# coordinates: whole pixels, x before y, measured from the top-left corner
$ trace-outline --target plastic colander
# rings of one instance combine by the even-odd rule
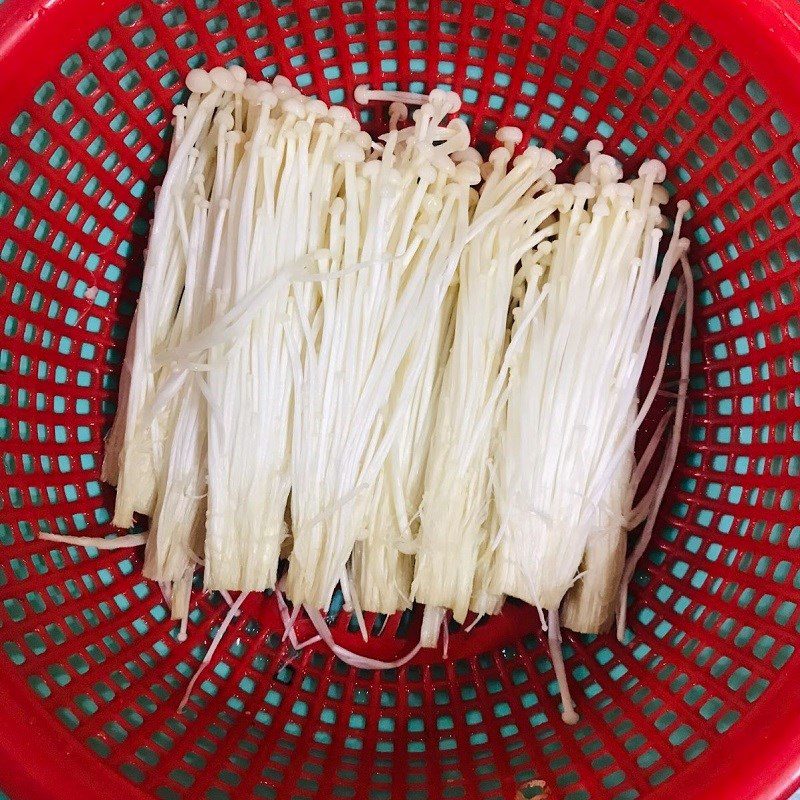
[[[16,800],[231,799],[512,800],[516,797],[771,800],[786,797],[800,775],[800,656],[794,651],[800,622],[800,323],[798,319],[800,151],[794,129],[800,122],[798,3],[773,0],[704,0],[666,4],[641,0],[347,0],[7,0],[0,3],[0,446],[0,783]],[[356,84],[425,90],[440,82],[462,94],[467,121],[484,146],[498,126],[513,122],[564,158],[562,177],[573,175],[588,139],[599,138],[633,170],[648,156],[666,160],[672,191],[693,203],[691,259],[698,279],[690,402],[679,459],[650,551],[637,572],[627,641],[565,635],[566,663],[582,719],[574,728],[561,723],[553,671],[530,609],[510,602],[501,617],[450,636],[448,661],[433,650],[402,669],[380,673],[353,671],[319,646],[296,652],[282,637],[275,597],[250,596],[181,716],[176,707],[227,607],[217,595],[195,596],[187,643],[179,644],[157,588],[140,578],[140,551],[95,552],[36,540],[38,531],[108,535],[113,494],[99,480],[103,433],[112,418],[121,359],[140,279],[153,189],[164,173],[170,114],[188,68],[236,61],[252,75],[281,73],[330,102],[351,104]],[[365,645],[345,614],[332,621],[334,635],[350,648],[386,659],[405,653],[417,639],[418,617],[398,614]],[[368,125],[387,127],[378,104],[361,116]]]

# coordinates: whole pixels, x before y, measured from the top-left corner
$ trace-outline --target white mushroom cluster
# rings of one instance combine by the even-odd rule
[[[176,107],[168,168],[157,196],[141,291],[124,363],[118,412],[107,441],[103,478],[117,486],[114,524],[127,529],[138,512],[150,518],[149,534],[115,539],[107,546],[146,545],[144,575],[158,582],[185,634],[194,573],[203,568],[205,590],[221,590],[232,605],[210,654],[248,593],[274,589],[288,636],[297,648],[321,639],[347,662],[365,668],[397,667],[423,647],[446,643],[447,623],[499,612],[507,595],[534,605],[547,627],[563,692],[565,720],[575,720],[559,650],[559,622],[584,633],[605,630],[616,612],[623,628],[626,589],[635,561],[625,562],[627,532],[644,521],[646,545],[675,458],[686,387],[692,289],[680,226],[687,207],[681,202],[666,253],[659,257],[667,196],[663,164],[648,160],[628,183],[619,164],[592,141],[588,162],[571,185],[556,182],[557,157],[536,146],[521,150],[522,130],[502,127],[486,160],[472,145],[456,93],[436,89],[427,95],[357,87],[355,101],[388,103],[388,131],[374,141],[348,110],[307,97],[283,78],[254,81],[238,66],[188,73],[188,102]],[[417,602],[425,606],[421,641],[405,658],[387,664],[349,652],[334,641],[323,617],[338,589],[368,635],[363,612],[393,613]],[[639,398],[639,385],[668,280],[679,261],[684,271],[668,322],[668,337],[686,303],[678,408],[664,418],[638,464],[633,442],[660,386],[668,349],[663,346],[656,379]],[[634,508],[639,484],[659,449],[665,451],[654,482]],[[315,639],[299,644],[292,626],[303,609],[318,631]]]

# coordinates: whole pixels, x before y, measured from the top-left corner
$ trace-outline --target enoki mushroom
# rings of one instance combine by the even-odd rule
[[[678,452],[687,395],[693,284],[680,227],[689,206],[682,200],[664,248],[665,166],[648,160],[627,183],[623,166],[590,141],[587,162],[570,185],[556,180],[557,157],[546,149],[525,146],[521,128],[501,127],[486,158],[473,147],[457,94],[437,88],[427,94],[358,86],[355,102],[387,105],[387,131],[374,142],[349,110],[305,97],[284,78],[252,80],[237,66],[189,72],[187,102],[176,107],[168,167],[156,200],[140,298],[125,353],[118,413],[108,437],[102,475],[117,486],[114,524],[129,528],[135,512],[150,516],[150,533],[107,538],[41,534],[48,541],[108,550],[145,545],[145,575],[156,582],[186,641],[193,576],[202,568],[205,591],[219,590],[229,608],[181,702],[182,710],[249,592],[274,591],[284,636],[296,651],[322,643],[348,664],[363,669],[395,669],[441,641],[443,657],[451,655],[449,623],[476,614],[460,635],[467,635],[484,616],[499,613],[507,595],[529,602],[545,630],[561,691],[564,722],[577,720],[561,649],[560,625],[588,634],[605,631],[617,613],[618,635],[624,632],[628,586],[637,561],[648,546]],[[366,611],[389,615],[417,603],[423,606],[421,640],[392,662],[355,653],[336,642],[324,616],[338,587],[367,642]],[[673,400],[663,381],[670,338],[683,306],[684,325],[675,408],[665,411],[637,463],[633,443],[657,396]],[[660,347],[652,341],[670,277],[678,262],[684,267]],[[654,347],[659,354],[654,380],[640,392],[645,360]],[[317,632],[303,642],[295,630],[302,613]],[[642,522],[644,530],[626,561],[627,533]],[[651,486],[639,486],[660,456]]]

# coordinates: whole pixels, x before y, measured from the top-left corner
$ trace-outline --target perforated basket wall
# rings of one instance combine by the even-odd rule
[[[446,798],[507,799],[534,779],[522,794],[570,798],[772,798],[786,794],[800,769],[798,610],[800,527],[800,325],[797,312],[800,192],[798,65],[800,46],[795,3],[706,0],[702,3],[581,0],[353,0],[342,3],[319,0],[47,0],[8,0],[0,5],[0,446],[0,781],[18,800],[115,798],[437,800]],[[226,608],[215,595],[196,599],[187,644],[178,645],[157,589],[139,579],[139,552],[100,553],[37,542],[37,531],[108,534],[112,494],[99,482],[102,436],[113,414],[119,368],[138,287],[153,188],[162,177],[170,111],[189,67],[235,62],[269,78],[279,71],[328,101],[349,103],[358,83],[422,90],[446,83],[462,94],[466,118],[482,143],[511,119],[564,158],[563,175],[571,175],[589,138],[599,137],[632,168],[651,155],[667,161],[671,190],[692,202],[692,260],[698,280],[690,407],[678,464],[652,547],[637,576],[628,643],[568,636],[567,663],[582,717],[574,729],[560,723],[553,671],[528,609],[517,605],[467,636],[454,630],[446,664],[437,653],[400,670],[375,675],[350,670],[321,648],[296,653],[280,639],[274,597],[252,597],[183,717],[175,706]],[[394,619],[368,648],[384,658],[411,647],[416,619]],[[341,616],[334,632],[353,648],[365,649]],[[380,129],[377,106],[363,118]]]

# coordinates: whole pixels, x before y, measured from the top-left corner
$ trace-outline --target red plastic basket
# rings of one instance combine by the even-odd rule
[[[798,5],[789,0],[674,2],[578,0],[235,0],[0,0],[0,443],[4,467],[0,472],[0,784],[18,800],[305,798],[373,800],[510,799],[535,795],[534,780],[554,797],[629,800],[636,797],[773,800],[787,796],[800,774],[800,657],[795,652],[800,580],[800,324],[795,296],[800,289],[800,149],[793,127],[800,124]],[[689,421],[657,536],[638,573],[627,645],[609,638],[566,637],[567,664],[582,716],[573,729],[560,722],[553,671],[529,608],[513,606],[469,635],[453,632],[448,662],[434,652],[395,672],[367,673],[349,669],[321,648],[295,653],[281,638],[274,597],[250,597],[184,716],[176,714],[177,703],[225,610],[215,595],[196,599],[187,644],[178,644],[157,591],[140,579],[138,552],[100,553],[38,541],[37,530],[106,534],[112,497],[99,481],[102,435],[113,413],[119,365],[138,287],[152,191],[163,173],[169,113],[189,67],[235,61],[254,74],[282,73],[329,101],[350,103],[358,83],[421,90],[442,82],[461,92],[471,127],[485,144],[498,126],[516,119],[530,137],[563,155],[565,176],[575,168],[589,139],[598,137],[633,169],[647,156],[665,159],[673,192],[692,201],[692,258],[699,280]],[[333,630],[349,647],[390,659],[410,647],[419,620],[398,616],[365,647],[342,615]],[[364,122],[385,128],[378,105],[365,112]]]

